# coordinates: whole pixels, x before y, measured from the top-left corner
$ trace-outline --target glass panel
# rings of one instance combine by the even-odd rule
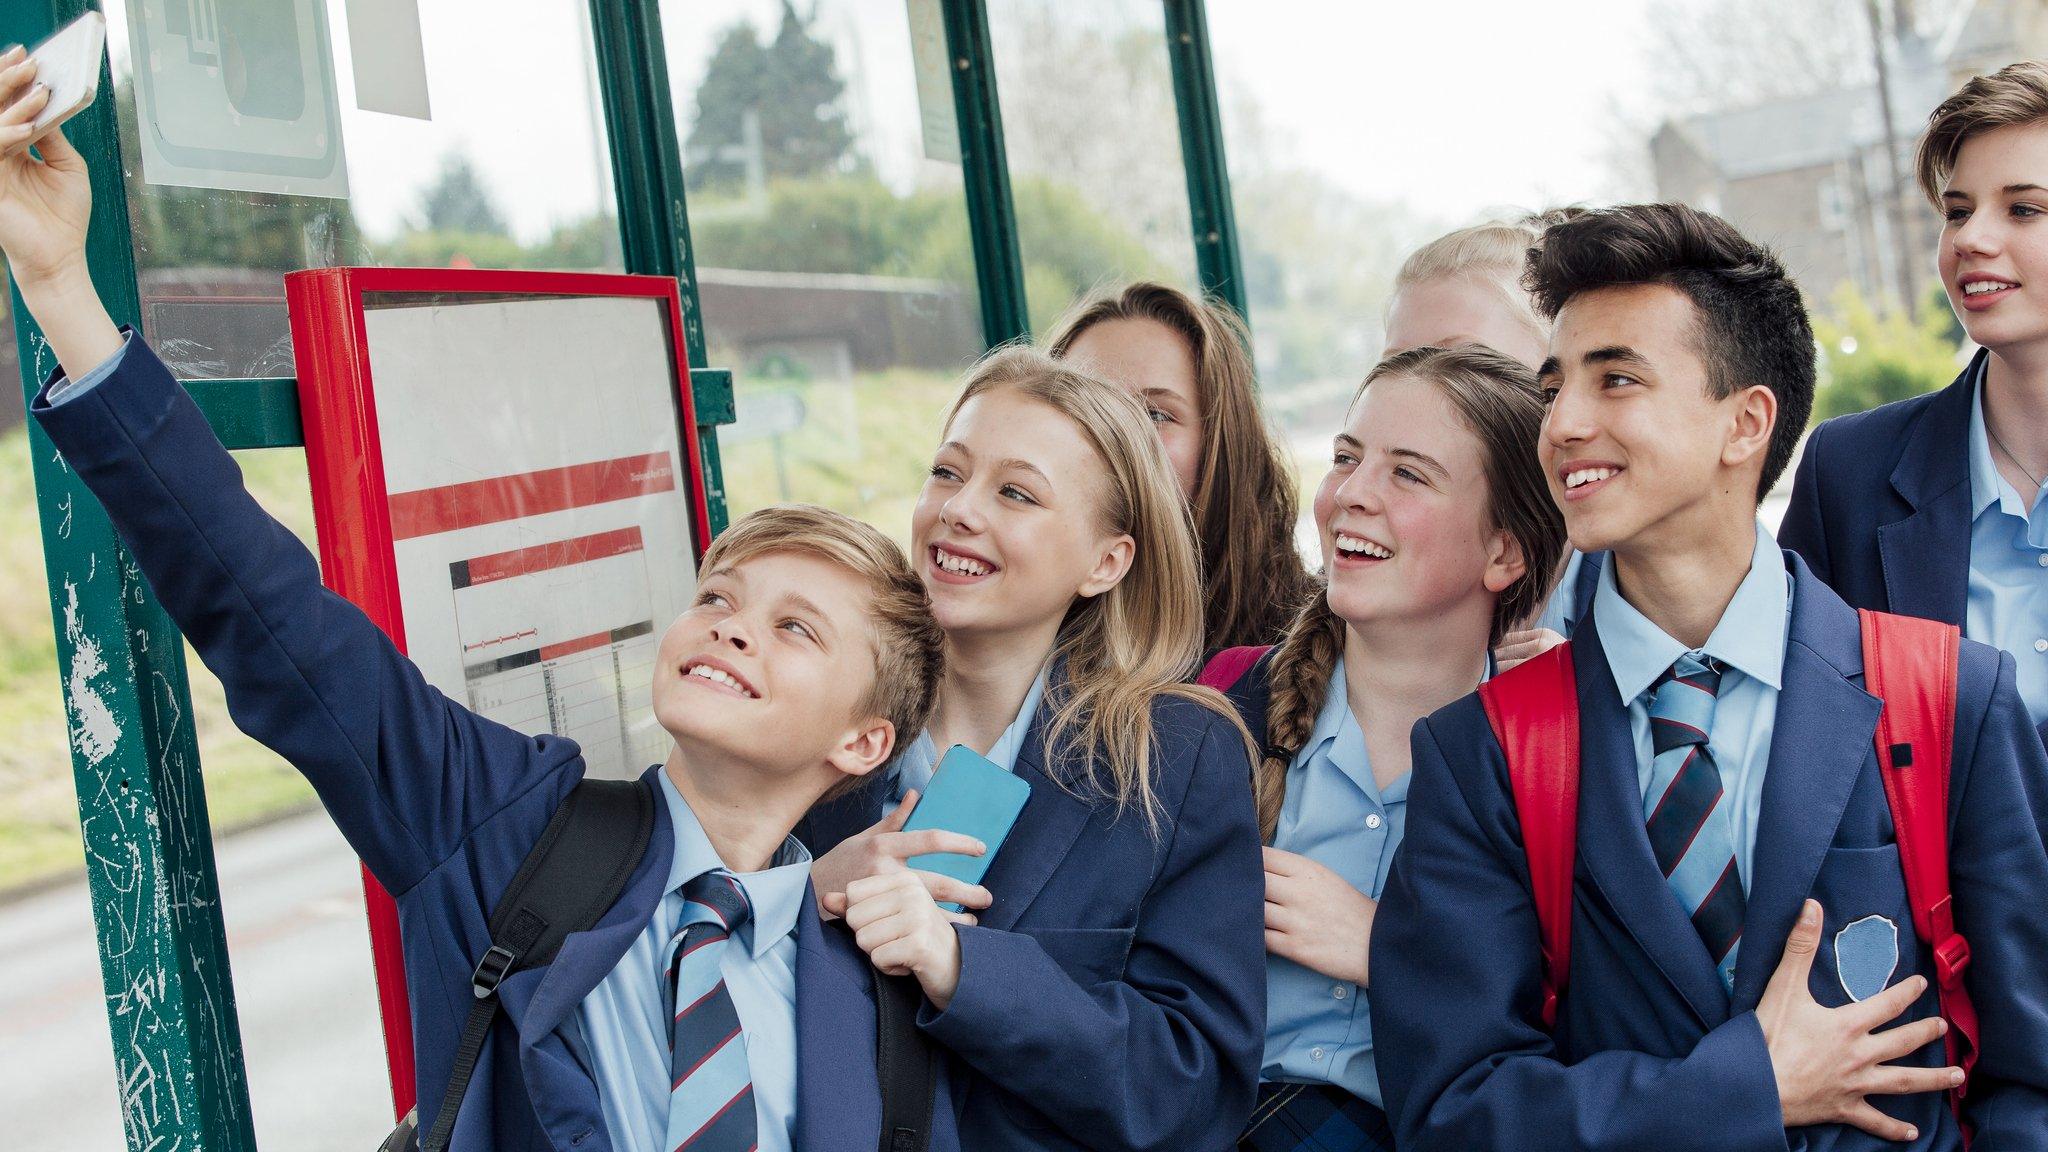
[[[813,501],[859,516],[903,540],[943,412],[963,370],[983,347],[960,164],[926,157],[907,6],[854,0],[820,0],[802,13],[775,0],[668,0],[661,5],[669,73],[685,154],[690,223],[711,363],[735,368],[739,424],[719,434],[732,516],[781,500]]]
[[[611,176],[586,3],[552,0],[523,4],[516,21],[485,0],[451,0],[418,6],[424,73],[415,64],[409,78],[427,86],[409,99],[390,28],[366,25],[355,31],[380,46],[357,66],[345,0],[222,0],[206,7],[154,0],[108,4],[109,37],[145,328],[181,378],[291,375],[293,370],[281,285],[285,271],[334,264],[621,269]],[[418,107],[423,99],[431,120],[363,108]],[[199,180],[213,187],[177,186],[148,179]],[[339,152],[342,177],[320,174]],[[139,129],[138,109],[150,122],[146,138]]]
[[[1714,211],[1778,250],[1805,291],[1827,353],[1820,412],[1841,381],[1883,378],[1896,365],[1919,389],[1948,382],[1953,333],[1909,341],[1896,317],[1902,292],[1914,298],[1921,325],[1935,324],[1947,306],[1929,302],[1935,215],[1914,187],[1892,187],[1867,13],[1882,9],[1896,142],[1909,151],[1934,104],[1969,75],[2042,54],[2041,32],[2003,7],[1948,1],[1867,7],[1861,0],[1653,0],[1565,0],[1540,6],[1497,0],[1386,7],[1317,2],[1283,22],[1252,0],[1208,0],[1207,6],[1258,365],[1269,411],[1297,440],[1310,478],[1325,468],[1322,439],[1382,346],[1382,321],[1395,270],[1412,247],[1453,227],[1553,206],[1664,199]],[[1870,336],[1890,332],[1883,366],[1872,361]],[[1764,516],[1774,524],[1789,486],[1781,483]],[[1839,392],[1840,411],[1875,401]]]
[[[1083,6],[1044,0],[988,0],[988,14],[1032,329],[1041,333],[1079,296],[1129,280],[1148,277],[1192,289],[1198,284],[1170,61],[1165,49],[1164,8],[1157,0],[1108,0]]]

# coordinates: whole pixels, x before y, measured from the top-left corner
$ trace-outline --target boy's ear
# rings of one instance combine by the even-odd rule
[[[882,717],[868,717],[858,721],[842,735],[842,740],[826,758],[828,763],[846,776],[855,778],[864,777],[887,762],[894,751],[895,731],[892,722]]]
[[[1110,539],[1090,572],[1077,591],[1078,596],[1090,598],[1103,594],[1117,585],[1129,571],[1135,556],[1135,541],[1129,534],[1123,534]]]
[[[1499,595],[1527,573],[1527,563],[1520,544],[1513,534],[1504,529],[1494,531],[1490,549],[1489,562],[1482,579],[1487,590]]]
[[[1735,468],[1753,460],[1761,460],[1769,450],[1778,414],[1778,399],[1771,389],[1762,385],[1752,385],[1743,389],[1733,398],[1736,403],[1734,421],[1722,454],[1722,463]]]

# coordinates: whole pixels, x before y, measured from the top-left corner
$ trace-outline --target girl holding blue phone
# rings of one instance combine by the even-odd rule
[[[978,1149],[1216,1149],[1230,1144],[1251,1108],[1264,1015],[1262,900],[1248,742],[1235,714],[1215,692],[1185,683],[1200,660],[1202,601],[1199,566],[1186,507],[1142,406],[1127,393],[1027,349],[995,352],[973,372],[952,411],[913,519],[914,552],[946,640],[947,661],[929,730],[883,780],[811,815],[808,828],[822,905],[843,915],[877,968],[916,976],[926,995],[920,1026],[958,1059],[961,1124]],[[1030,785],[1029,796],[963,915],[937,908],[950,891],[901,862],[916,851],[950,851],[937,831],[901,832],[906,803],[877,823],[891,801],[921,788],[936,750],[962,743]]]
[[[1267,752],[1254,777],[1263,838],[1268,1009],[1258,1106],[1238,1148],[1255,1152],[1342,1152],[1391,1148],[1366,997],[1373,916],[1405,826],[1410,730],[1418,719],[1473,691],[1487,672],[1489,647],[1542,602],[1559,556],[1566,541],[1561,516],[1548,497],[1535,450],[1544,408],[1530,368],[1481,346],[1403,351],[1375,367],[1354,397],[1313,504],[1327,590],[1302,607],[1281,643],[1265,652],[1227,692]]]

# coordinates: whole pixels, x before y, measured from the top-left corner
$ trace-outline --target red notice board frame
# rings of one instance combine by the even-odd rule
[[[462,269],[324,268],[288,274],[286,286],[321,567],[327,587],[359,606],[404,653],[407,647],[365,318],[367,294],[526,298],[596,297],[654,299],[665,303],[680,447],[684,455],[694,557],[699,560],[712,535],[682,323],[682,305],[677,280],[660,276]],[[395,1114],[401,1117],[415,1105],[416,1075],[398,917],[394,900],[364,869],[363,880]]]

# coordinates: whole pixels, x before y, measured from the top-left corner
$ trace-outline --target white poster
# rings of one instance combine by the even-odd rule
[[[127,7],[135,102],[145,181],[155,184],[347,198],[348,183],[324,0],[129,0]]]
[[[595,775],[628,778],[665,758],[669,741],[652,716],[650,688],[658,638],[695,594],[694,549],[687,456],[681,440],[665,303],[649,299],[567,298],[481,301],[370,308],[365,317],[407,652],[439,689],[473,710],[531,734],[551,732],[577,740]]]

